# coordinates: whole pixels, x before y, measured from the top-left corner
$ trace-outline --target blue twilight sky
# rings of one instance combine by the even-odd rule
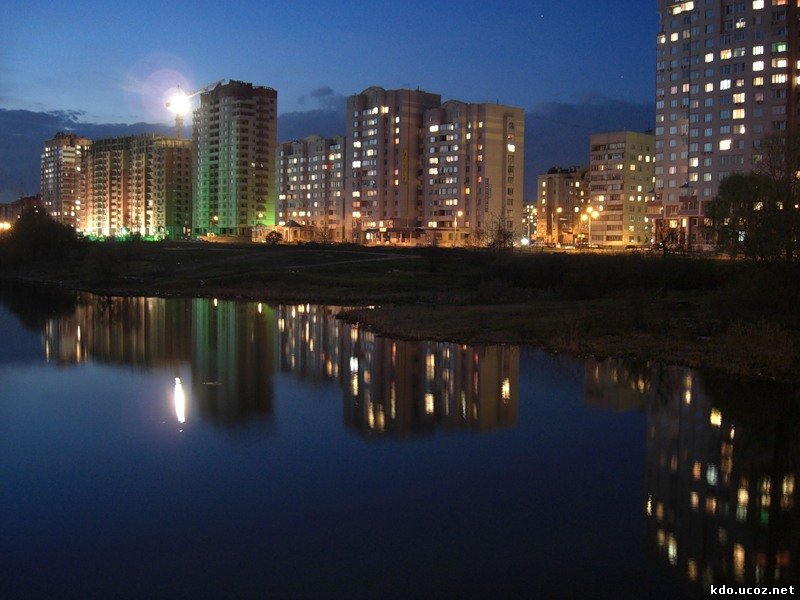
[[[654,43],[657,25],[655,0],[560,1],[510,0],[500,3],[473,0],[381,2],[322,1],[301,3],[260,1],[236,2],[121,0],[98,2],[10,1],[3,8],[3,39],[0,43],[0,108],[36,111],[85,111],[80,120],[97,123],[170,122],[161,101],[166,89],[177,84],[193,89],[223,78],[240,79],[278,89],[280,113],[330,108],[331,103],[371,85],[419,88],[468,101],[495,100],[527,109],[545,102],[578,103],[601,97],[645,104],[654,96]]]

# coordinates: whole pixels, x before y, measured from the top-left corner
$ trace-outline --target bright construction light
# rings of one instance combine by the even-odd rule
[[[185,92],[179,88],[178,88],[176,93],[172,95],[166,104],[168,109],[175,114],[180,115],[187,114],[191,108],[189,98]]]
[[[530,240],[526,237],[522,237],[524,238],[521,238],[520,242],[522,246],[528,246],[530,242]]]

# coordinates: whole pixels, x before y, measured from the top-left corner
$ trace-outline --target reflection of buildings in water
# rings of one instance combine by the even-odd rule
[[[188,363],[191,369],[191,393],[186,392],[186,405],[196,405],[202,414],[224,422],[234,421],[255,413],[271,414],[273,404],[273,387],[275,310],[263,304],[201,299],[174,299],[129,297],[104,297],[84,294],[72,316],[50,319],[45,325],[44,344],[46,360],[61,363],[99,362],[169,370],[177,377]],[[165,382],[165,393],[173,397],[171,382]]]
[[[259,303],[194,299],[192,303],[193,334],[192,355],[192,392],[200,411],[218,421],[232,422],[253,414],[271,414],[273,409],[273,373],[275,357],[274,339],[275,309]]]
[[[584,389],[584,402],[589,407],[613,410],[621,412],[626,411],[639,411],[645,408],[647,395],[649,388],[649,365],[631,361],[608,359],[601,361],[590,358],[585,360]]]
[[[733,401],[735,389],[714,401],[696,373],[683,368],[664,368],[654,377],[647,421],[647,456],[646,545],[662,559],[677,568],[689,579],[707,591],[709,585],[796,585],[800,580],[800,515],[797,486],[800,482],[800,454],[797,436],[799,411],[796,402],[784,402],[750,391],[744,400]]]
[[[342,328],[344,324],[335,317],[340,309],[336,307],[302,304],[300,305],[283,305],[278,308],[278,329],[280,337],[280,367],[282,371],[293,373],[303,379],[312,381],[338,378],[339,371]]]
[[[433,430],[438,426],[450,429],[472,429],[483,431],[516,425],[519,396],[519,348],[495,346],[477,348],[449,343],[400,341],[380,337],[350,325],[350,333],[343,336],[347,346],[344,350],[344,420],[347,425],[363,432],[403,434]]]
[[[339,381],[344,393],[344,421],[347,426],[367,433],[401,434],[433,430],[438,426],[455,429],[486,430],[516,425],[519,396],[519,350],[515,347],[494,347],[476,348],[448,343],[404,341],[380,337],[355,325],[346,324],[336,319],[337,308],[318,306],[299,305],[280,307],[278,320],[281,339],[281,368],[311,381],[325,379]]]
[[[48,320],[45,325],[44,336],[45,358],[49,361],[69,364],[91,361],[146,367],[175,367],[187,361],[190,355],[191,327],[188,300],[167,300],[160,298],[125,297],[107,297],[82,294],[73,315]]]

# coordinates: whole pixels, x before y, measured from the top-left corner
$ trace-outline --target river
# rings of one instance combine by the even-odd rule
[[[680,367],[621,360],[579,360],[518,346],[478,346],[384,338],[336,319],[337,307],[197,299],[125,298],[7,289],[0,300],[0,596],[17,598],[304,597],[393,598],[421,597],[634,598],[703,597],[712,585],[797,585],[800,580],[800,403],[795,392],[774,384],[737,381]]]

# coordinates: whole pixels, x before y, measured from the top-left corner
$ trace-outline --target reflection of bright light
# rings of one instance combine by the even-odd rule
[[[502,385],[502,399],[507,401],[510,400],[511,395],[511,391],[510,382],[509,378],[504,378]]]
[[[257,308],[258,313],[261,314],[263,310],[262,303],[258,303]]]
[[[425,412],[430,415],[434,413],[434,397],[432,393],[425,393]]]
[[[355,373],[358,371],[359,361],[358,363],[358,358],[354,357],[351,357],[349,362],[350,368],[351,373]]]
[[[711,425],[718,427],[720,427],[722,422],[722,416],[721,412],[717,409],[712,409],[710,415],[709,420]]]
[[[174,401],[176,416],[180,424],[184,424],[186,419],[185,414],[185,410],[186,406],[185,395],[180,378],[176,377],[175,379],[174,392]]]

